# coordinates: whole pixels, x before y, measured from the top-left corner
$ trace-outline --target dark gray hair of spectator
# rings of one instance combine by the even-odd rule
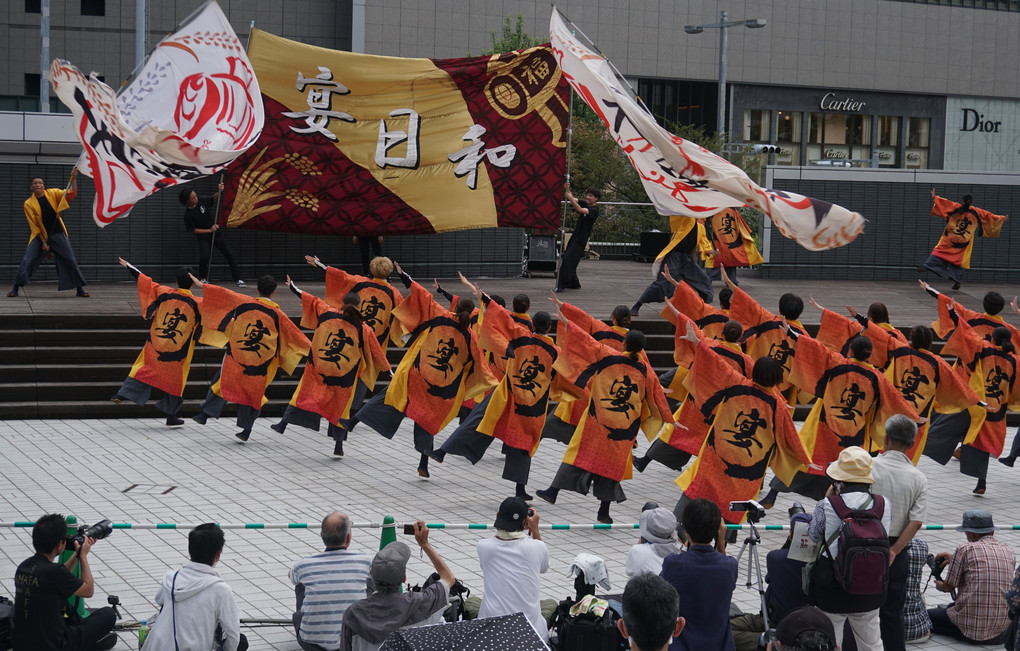
[[[215,523],[205,523],[196,527],[189,533],[188,540],[189,557],[192,562],[204,564],[212,566],[216,559],[217,554],[222,551],[225,543],[225,534]]]
[[[679,599],[676,589],[665,579],[647,572],[642,572],[630,579],[626,585],[622,597],[622,617],[629,635],[640,650],[660,649],[669,641],[674,632],[679,608]]]
[[[324,518],[321,525],[321,538],[326,546],[332,548],[341,547],[346,544],[347,538],[351,531],[351,523],[349,518],[343,514],[338,514],[335,518],[333,512]]]
[[[831,645],[829,639],[825,633],[818,631],[807,631],[796,635],[797,645],[782,645],[782,651],[837,651]]]
[[[885,424],[886,436],[891,442],[908,448],[914,444],[917,433],[917,424],[904,414],[897,414],[890,417]]]
[[[54,513],[45,515],[39,518],[33,526],[32,535],[32,540],[35,551],[41,554],[50,554],[66,537],[67,524],[63,515]]]
[[[691,540],[695,544],[713,544],[718,534],[722,521],[721,511],[715,503],[705,498],[699,498],[691,501],[685,508],[683,514],[683,526]]]

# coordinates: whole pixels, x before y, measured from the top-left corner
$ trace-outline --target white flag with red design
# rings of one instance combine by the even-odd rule
[[[54,60],[49,71],[55,92],[73,113],[76,134],[86,150],[77,168],[94,180],[96,191],[93,216],[100,227],[128,214],[135,203],[160,189],[214,173],[246,151],[260,135],[265,121],[261,93],[245,50],[216,2],[209,2],[189,22],[159,43],[139,73],[119,95],[93,74],[87,77],[67,61]]]
[[[862,232],[866,220],[859,214],[837,205],[796,194],[762,188],[751,180],[742,169],[707,150],[666,131],[654,119],[623,87],[606,59],[578,41],[554,7],[550,24],[550,37],[553,51],[566,79],[587,105],[597,113],[638,172],[646,192],[660,214],[704,218],[730,207],[750,206],[767,215],[783,235],[811,250],[831,249],[850,243]]]

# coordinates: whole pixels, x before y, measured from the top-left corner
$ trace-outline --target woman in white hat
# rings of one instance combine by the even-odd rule
[[[885,600],[884,588],[879,594],[849,594],[837,580],[834,561],[839,551],[839,532],[842,521],[836,511],[844,506],[851,511],[872,511],[879,519],[886,534],[892,522],[889,505],[882,496],[871,494],[873,460],[869,453],[859,446],[842,449],[837,460],[827,465],[826,475],[834,482],[824,498],[817,503],[808,533],[811,539],[822,543],[822,549],[814,568],[809,599],[832,620],[840,646],[845,621],[849,620],[859,651],[883,651],[879,622],[879,608]]]

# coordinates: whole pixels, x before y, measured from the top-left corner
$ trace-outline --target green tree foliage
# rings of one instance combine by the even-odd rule
[[[490,30],[490,36],[492,45],[491,49],[483,51],[482,55],[489,55],[525,49],[541,44],[546,41],[531,37],[523,28],[523,16],[517,15],[516,24],[512,24],[509,16],[505,17],[501,36],[497,36],[496,30]]]

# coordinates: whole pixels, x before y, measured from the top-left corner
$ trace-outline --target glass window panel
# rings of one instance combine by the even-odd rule
[[[803,114],[799,112],[783,111],[779,111],[777,115],[777,142],[782,142],[799,143],[801,139],[801,125]]]
[[[878,144],[883,147],[895,147],[898,143],[899,118],[894,116],[878,116],[878,136],[879,140]]]
[[[744,140],[756,142],[768,142],[770,134],[769,124],[772,111],[752,109],[746,109],[744,113]]]
[[[918,118],[912,117],[907,119],[907,147],[927,148],[929,145],[929,138],[930,118]]]

